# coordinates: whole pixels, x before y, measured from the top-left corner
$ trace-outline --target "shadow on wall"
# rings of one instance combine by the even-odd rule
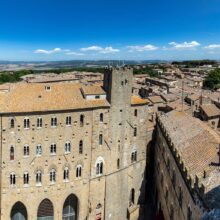
[[[154,217],[156,212],[154,194],[154,180],[153,175],[154,175],[153,171],[154,167],[154,152],[155,128],[152,134],[152,140],[148,143],[147,148],[145,175],[145,179],[142,183],[140,191],[141,191],[139,200],[138,201],[139,206],[140,204],[139,216],[138,220],[153,220],[156,218]]]
[[[144,194],[144,204],[142,204],[140,199],[140,207],[139,216],[138,220],[164,220],[162,209],[158,210],[157,209],[158,200],[157,191],[155,187],[155,175],[154,171],[155,159],[155,147],[156,133],[156,129],[154,129],[152,135],[151,141],[148,143],[147,147],[146,164],[145,175],[146,182],[142,184],[140,191],[141,189],[141,196],[143,192]]]
[[[209,220],[220,219],[220,199],[219,201],[220,195],[220,186],[218,186],[214,188],[213,189],[206,193],[204,197],[207,204],[209,204],[209,206],[211,209],[211,211],[204,213],[200,220]],[[218,170],[217,172],[219,172]]]

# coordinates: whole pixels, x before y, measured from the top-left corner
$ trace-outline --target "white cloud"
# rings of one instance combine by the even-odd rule
[[[104,48],[97,46],[91,46],[86,48],[82,48],[79,50],[84,51],[100,51]]]
[[[111,47],[105,47],[105,48],[98,46],[91,46],[86,48],[82,48],[79,50],[84,51],[96,51],[103,54],[114,53],[121,51],[118,49],[116,49],[110,46]]]
[[[81,56],[86,55],[84,53],[72,52],[74,51],[66,53],[66,55],[70,55]]]
[[[149,44],[148,45],[140,46],[127,46],[127,48],[129,49],[129,53],[130,52],[139,51],[137,52],[152,51],[160,49],[159,48],[153,45]]]
[[[177,43],[175,42],[170,42],[169,45],[173,46],[172,49],[182,50],[187,49],[193,49],[199,46],[201,46],[199,45],[201,44],[196,41],[192,41],[190,42]]]
[[[220,49],[220,44],[210,44],[210,45],[203,47],[206,49],[212,50],[216,49]]]
[[[34,51],[34,53],[39,54],[52,54],[64,51],[60,48],[55,48],[51,50],[38,49]]]

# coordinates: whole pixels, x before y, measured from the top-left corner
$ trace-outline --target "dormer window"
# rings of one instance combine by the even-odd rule
[[[100,99],[100,97],[101,96],[97,95],[96,94],[95,99]]]

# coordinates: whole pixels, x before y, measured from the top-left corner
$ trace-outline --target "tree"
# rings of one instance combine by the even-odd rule
[[[216,69],[211,71],[210,72],[205,79],[204,83],[204,87],[206,87],[210,89],[219,89],[220,87],[220,69]]]

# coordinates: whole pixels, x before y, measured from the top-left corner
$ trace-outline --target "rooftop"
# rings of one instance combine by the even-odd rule
[[[219,116],[220,114],[220,109],[215,106],[215,104],[208,104],[204,105],[201,105],[200,107],[203,111],[208,117]]]
[[[151,101],[149,102],[156,103],[164,103],[164,100],[160,97],[162,96],[151,96],[147,98]]]
[[[51,85],[47,83],[17,83],[8,85],[8,91],[2,92],[0,94],[0,113],[28,112],[53,111],[79,109],[101,107],[108,107],[109,103],[105,99],[99,100],[85,100],[81,92],[81,84],[75,83],[52,83]],[[90,87],[89,91],[103,91],[101,87],[98,89],[96,85],[94,89]]]
[[[102,88],[101,86],[96,86],[98,85],[91,86],[92,85],[88,86],[82,86],[82,90],[85,95],[99,95],[106,94],[106,93]]]
[[[220,137],[207,125],[199,120],[190,116],[183,112],[172,111],[166,114],[160,115],[160,120],[165,128],[171,139],[173,143],[175,148],[180,156],[182,161],[194,183],[196,175],[205,188],[205,200],[207,204],[210,208],[220,208],[220,202],[217,202],[220,195],[220,190],[216,190],[216,187],[220,185],[219,160],[218,152],[219,150]],[[213,190],[215,190],[215,197],[208,197]],[[204,177],[204,172],[206,173],[206,177]]]
[[[140,105],[147,104],[150,102],[146,99],[143,99],[137,96],[132,96],[131,99],[131,105]]]

